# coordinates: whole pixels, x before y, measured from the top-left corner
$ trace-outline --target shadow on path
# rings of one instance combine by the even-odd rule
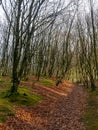
[[[33,93],[36,93],[44,97],[44,100],[33,106],[25,107],[15,107],[16,113],[16,115],[12,117],[9,117],[6,123],[7,124],[0,124],[0,130],[83,130],[83,125],[81,121],[80,122],[81,116],[82,114],[85,109],[86,99],[86,94],[81,87],[80,87],[75,84],[71,83],[67,81],[64,81],[63,84],[62,84],[57,87],[47,87],[40,85],[36,85],[34,88]]]

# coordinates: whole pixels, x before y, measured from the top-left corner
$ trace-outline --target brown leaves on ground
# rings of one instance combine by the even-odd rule
[[[86,94],[81,87],[78,86],[67,81],[64,81],[62,85],[61,83],[58,87],[47,87],[39,85],[36,85],[34,88],[33,93],[36,93],[43,96],[44,98],[44,100],[33,106],[25,107],[15,107],[16,113],[16,115],[8,118],[7,122],[4,124],[0,124],[0,130],[83,130],[83,125],[81,121],[80,122],[81,117],[86,105]]]

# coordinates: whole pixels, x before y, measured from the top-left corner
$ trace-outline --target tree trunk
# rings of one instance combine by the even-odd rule
[[[11,95],[16,94],[18,89],[19,84],[20,82],[18,78],[16,69],[13,69],[13,73],[12,82],[11,91]]]
[[[91,85],[91,91],[95,91],[96,89],[96,88],[93,77],[92,75],[90,79]]]

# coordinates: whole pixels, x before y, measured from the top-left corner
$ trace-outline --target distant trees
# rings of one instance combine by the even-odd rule
[[[32,60],[35,65],[34,70],[34,72],[36,68],[36,74],[39,81],[39,78],[42,72],[47,73],[51,76],[53,75],[54,69],[53,71],[55,60],[55,56],[56,52],[55,48],[57,45],[52,47],[51,42],[51,38],[50,36],[52,32],[53,25],[57,16],[64,10],[60,5],[60,1],[59,0],[57,4],[55,3],[43,0],[34,1],[24,0],[18,0],[16,1],[10,0],[7,4],[5,0],[2,3],[2,7],[5,13],[7,20],[7,26],[8,24],[7,30],[4,34],[4,42],[2,54],[2,65],[5,66],[4,69],[4,73],[7,73],[8,64],[8,60],[9,54],[8,56],[9,48],[11,51],[12,57],[12,64],[11,62],[12,68],[12,79],[11,94],[17,93],[18,86],[20,82],[20,81],[25,75],[25,77],[30,73],[33,63],[32,65]],[[48,11],[50,7],[51,11]],[[43,62],[44,63],[46,64],[44,66]],[[8,9],[9,7],[9,11],[7,11]],[[49,31],[49,33],[45,32]],[[46,57],[45,53],[47,53]],[[50,38],[48,38],[49,35]],[[46,69],[45,71],[43,70]]]
[[[98,48],[97,42],[98,38],[97,37],[97,20],[95,19],[93,5],[91,0],[90,1],[90,15],[86,14],[83,16],[78,12],[79,8],[80,0],[72,1],[66,4],[63,0],[58,0],[57,2],[45,0],[32,0],[34,1],[28,0],[10,0],[6,4],[6,0],[2,0],[2,7],[4,11],[6,16],[5,25],[7,25],[3,28],[2,41],[1,57],[2,73],[3,75],[10,74],[12,78],[11,94],[17,93],[17,90],[21,79],[28,79],[29,74],[35,75],[39,81],[40,76],[45,76],[50,77],[54,76],[57,77],[61,77],[74,80],[74,79],[83,82],[87,86],[88,81],[90,81],[92,90],[96,89],[94,81],[98,77],[98,73],[97,46]]]
[[[77,39],[78,45],[77,49],[78,49],[77,57],[78,61],[78,64],[79,68],[78,66],[79,72],[77,73],[81,73],[78,75],[81,75],[82,80],[84,83],[86,87],[88,84],[89,81],[91,86],[92,91],[95,90],[96,86],[95,85],[95,80],[96,80],[98,76],[97,72],[98,64],[97,55],[98,55],[96,50],[97,50],[98,45],[97,44],[97,40],[96,40],[97,38],[95,26],[95,21],[93,9],[93,4],[91,0],[90,1],[90,11],[91,17],[86,14],[84,21],[80,18],[78,18],[77,24],[77,28],[78,32],[77,33],[79,38]]]

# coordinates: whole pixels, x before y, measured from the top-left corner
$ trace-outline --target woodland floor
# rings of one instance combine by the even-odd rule
[[[44,97],[44,100],[41,101],[36,104],[37,105],[31,106],[25,106],[17,107],[15,106],[14,108],[16,112],[15,116],[10,116],[5,123],[0,123],[0,130],[84,130],[84,128],[81,118],[86,106],[87,97],[86,93],[83,89],[83,88],[73,83],[73,84],[67,81],[64,81],[62,85],[61,83],[57,88],[56,86],[48,87],[41,85],[36,84],[33,88],[33,93],[36,93]],[[30,87],[33,85],[29,84],[27,85]],[[22,83],[22,85],[25,85],[25,83]]]

